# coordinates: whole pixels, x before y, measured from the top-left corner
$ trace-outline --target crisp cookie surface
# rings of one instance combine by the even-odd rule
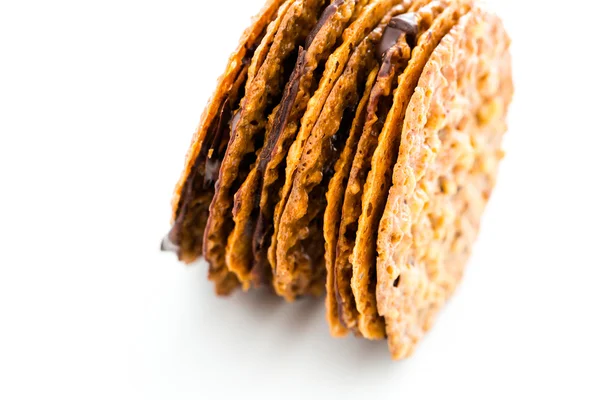
[[[405,35],[402,35],[394,45],[387,51],[383,57],[376,81],[370,94],[366,109],[367,113],[365,123],[354,150],[354,156],[348,167],[348,177],[345,187],[351,184],[352,178],[351,172],[355,165],[357,158],[360,158],[365,137],[376,139],[376,131],[383,126],[383,122],[379,121],[377,116],[378,112],[383,115],[390,111],[390,105],[385,101],[390,92],[399,72],[404,66],[397,59],[410,58],[410,49],[406,44]],[[354,244],[349,234],[354,232],[346,225],[339,228],[339,238],[336,247],[335,263],[332,271],[335,275],[335,290],[339,305],[341,318],[345,326],[356,332],[357,318],[357,311],[351,287],[352,268],[350,255]],[[345,249],[341,244],[349,244]],[[348,205],[344,197],[344,205]]]
[[[190,263],[196,260],[202,252],[204,230],[208,216],[208,209],[214,193],[214,184],[205,185],[204,160],[199,159],[200,154],[208,142],[213,140],[210,133],[226,102],[231,101],[230,96],[232,90],[237,81],[247,79],[247,68],[244,72],[247,57],[252,55],[254,47],[258,45],[268,26],[277,13],[284,0],[269,0],[253,20],[249,28],[243,33],[238,47],[230,57],[224,74],[219,78],[215,92],[209,100],[202,114],[199,125],[193,137],[186,158],[184,169],[174,191],[172,202],[172,217],[173,231],[169,234],[170,240],[176,242],[178,256],[183,262]]]
[[[305,43],[306,51],[301,50],[295,68],[287,85],[281,102],[273,112],[265,136],[265,143],[251,172],[235,197],[234,218],[236,226],[229,238],[227,250],[228,263],[248,288],[251,280],[257,286],[271,283],[271,268],[268,264],[267,256],[268,242],[272,233],[272,216],[282,182],[279,178],[279,170],[295,134],[317,79],[314,72],[320,64],[325,62],[354,12],[354,0],[337,0],[326,9]]]
[[[308,103],[306,112],[302,118],[301,126],[286,158],[285,182],[281,191],[280,199],[275,208],[273,221],[274,225],[274,231],[268,253],[268,259],[273,269],[277,270],[277,243],[279,231],[280,220],[292,188],[295,172],[303,152],[306,141],[312,130],[318,118],[333,87],[342,73],[354,48],[376,27],[384,16],[395,6],[401,3],[405,3],[409,1],[395,0],[374,0],[362,9],[362,13],[357,18],[343,33],[343,42],[327,61],[325,69],[317,90]],[[294,293],[279,293],[288,300],[294,300]]]
[[[225,256],[227,240],[234,225],[232,214],[234,195],[248,175],[252,156],[259,150],[256,146],[257,136],[264,135],[268,117],[266,113],[267,108],[282,92],[283,64],[294,52],[316,22],[323,0],[296,0],[287,12],[281,23],[270,50],[262,66],[246,91],[239,113],[239,117],[232,128],[232,135],[221,166],[218,180],[215,186],[215,195],[209,208],[210,212],[205,231],[203,253],[215,282],[218,287],[221,280],[230,280],[229,276],[234,275],[227,267]]]
[[[385,318],[390,349],[395,359],[406,358],[413,352],[416,344],[431,327],[439,310],[453,292],[460,280],[479,228],[480,219],[494,186],[499,162],[502,158],[501,141],[505,128],[505,114],[512,95],[512,86],[508,38],[498,18],[477,6],[462,19],[442,41],[427,64],[407,111],[398,161],[394,169],[393,184],[380,226],[378,242],[377,285],[378,310]]]
[[[267,57],[282,23],[290,8],[296,0],[288,0],[278,9],[277,16],[269,25],[267,31],[256,50],[249,66],[248,74],[248,78],[246,86],[246,90],[250,90],[252,82],[265,61]]]
[[[339,159],[336,163],[334,175],[330,181],[327,196],[327,204],[324,215],[325,262],[327,271],[326,288],[326,316],[333,336],[337,337],[347,335],[347,329],[342,322],[335,288],[336,284],[334,268],[342,204],[350,170],[360,135],[364,126],[369,98],[372,89],[378,74],[378,67],[374,67],[368,77],[363,96],[359,103],[349,136],[345,147]]]
[[[441,2],[434,2],[423,7],[418,3],[413,4],[406,14],[400,16],[403,20],[412,21],[414,35],[394,29],[391,30],[400,34],[391,48],[383,56],[381,69],[369,102],[367,118],[352,165],[344,200],[335,265],[336,283],[336,293],[339,299],[343,321],[346,325],[369,339],[376,339],[385,337],[383,326],[375,316],[369,320],[370,325],[365,323],[364,313],[362,328],[358,325],[360,321],[359,312],[365,308],[370,289],[374,292],[374,286],[368,285],[370,276],[368,271],[357,268],[353,255],[356,251],[358,239],[362,239],[362,247],[365,248],[365,241],[374,245],[375,233],[368,237],[358,237],[358,222],[362,212],[373,213],[371,209],[363,211],[362,203],[363,191],[371,163],[372,156],[377,144],[380,133],[383,129],[387,119],[392,113],[393,99],[392,92],[398,85],[398,74],[404,75],[404,70],[413,53],[408,42],[420,40],[422,34],[426,32],[434,19],[443,9]],[[360,283],[367,283],[360,287],[360,294],[351,282],[356,281],[358,277]],[[385,42],[390,27],[388,26],[384,34]],[[379,220],[373,222],[376,228]]]
[[[343,28],[353,12],[354,1],[337,0],[325,10],[321,18],[306,40],[307,51],[300,50],[296,64],[287,85],[281,102],[275,109],[270,116],[265,135],[264,145],[260,152],[258,159],[248,176],[234,197],[233,218],[235,223],[234,228],[229,236],[226,252],[226,262],[230,270],[236,274],[245,290],[249,289],[253,279],[252,270],[254,262],[253,247],[253,239],[258,211],[260,203],[260,186],[262,182],[266,165],[281,132],[293,110],[298,120],[300,111],[295,101],[301,86],[305,91],[313,84],[313,72],[321,58],[326,58],[337,37],[336,32],[340,35]],[[268,271],[259,270],[263,265],[259,265],[254,272],[257,284],[270,281]]]
[[[376,63],[373,51],[381,36],[382,29],[378,28],[357,46],[350,58],[343,73],[337,81],[327,99],[322,112],[306,142],[304,151],[294,175],[293,183],[286,206],[281,217],[277,243],[277,266],[274,284],[278,293],[294,296],[304,294],[314,281],[313,275],[326,272],[318,270],[320,261],[324,258],[323,215],[326,205],[326,194],[329,181],[334,171],[335,163],[345,146],[362,92],[366,83],[367,75]]]
[[[352,289],[359,315],[359,329],[364,336],[373,339],[385,339],[385,323],[377,312],[376,297],[376,239],[379,225],[391,184],[393,167],[398,155],[401,131],[407,106],[425,66],[440,41],[469,9],[467,4],[456,2],[450,5],[442,2],[423,7],[417,14],[419,29],[425,32],[419,38],[408,65],[399,78],[398,87],[395,92],[393,105],[385,120],[385,125],[374,146],[364,152],[371,155],[367,166],[368,174],[361,183],[364,187],[362,191],[361,208],[356,237],[352,258]]]

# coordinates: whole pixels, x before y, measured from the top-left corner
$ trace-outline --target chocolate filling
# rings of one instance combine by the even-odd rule
[[[356,113],[356,108],[358,105],[358,101],[354,101],[349,107],[345,109],[338,131],[331,137],[328,150],[325,157],[326,160],[323,171],[323,183],[328,187],[329,181],[335,172],[335,165],[344,148],[349,135],[352,128],[352,124]],[[364,81],[361,88],[356,92],[359,93],[364,92]]]
[[[392,18],[385,30],[382,38],[377,47],[377,53],[383,57],[384,57],[385,53],[395,45],[400,37],[406,33],[408,45],[412,48],[416,45],[416,37],[418,33],[418,25],[416,13],[406,13]]]

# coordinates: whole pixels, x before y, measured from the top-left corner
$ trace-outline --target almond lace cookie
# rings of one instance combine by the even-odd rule
[[[370,340],[387,339],[393,359],[408,358],[460,281],[479,230],[481,218],[493,190],[503,153],[501,147],[513,90],[509,39],[499,18],[473,0],[269,0],[244,34],[203,114],[186,159],[185,168],[174,195],[172,227],[161,248],[175,252],[185,264],[204,257],[209,267],[208,276],[221,296],[239,288],[268,287],[288,301],[325,294],[326,316],[333,337],[352,333]]]

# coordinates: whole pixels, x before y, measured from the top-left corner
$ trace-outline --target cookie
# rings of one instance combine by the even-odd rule
[[[398,76],[402,79],[417,72],[406,68],[413,56],[421,56],[419,47],[412,51],[419,41],[431,36],[431,24],[448,5],[444,2],[432,2],[428,4],[413,4],[409,13],[395,17],[387,27],[378,52],[382,54],[382,65],[377,82],[370,99],[367,120],[353,163],[348,185],[345,195],[335,269],[338,295],[341,300],[342,310],[341,315],[347,325],[369,339],[379,339],[385,337],[384,326],[376,314],[369,319],[359,319],[359,315],[364,314],[364,307],[375,306],[375,300],[364,303],[374,296],[374,286],[362,286],[359,293],[351,287],[351,280],[365,282],[369,282],[369,271],[357,270],[352,253],[357,254],[356,247],[359,216],[368,216],[375,230],[379,221],[375,216],[372,207],[365,209],[361,208],[363,192],[373,153],[382,130],[391,124],[386,120],[394,102],[393,90],[410,98],[413,88],[404,85],[398,86]],[[367,243],[371,243],[374,251],[375,244],[371,237],[366,236]],[[368,251],[363,244],[360,251]],[[361,326],[356,327],[358,321],[362,321]],[[381,181],[381,190],[386,185]],[[357,253],[364,258],[365,254]]]
[[[326,203],[325,196],[328,182],[331,177],[336,160],[343,148],[368,74],[375,61],[373,49],[381,35],[377,29],[368,35],[367,27],[372,24],[375,28],[388,13],[382,13],[378,21],[373,20],[381,3],[375,2],[363,12],[369,18],[359,18],[349,29],[350,33],[359,32],[350,36],[347,31],[344,36],[357,41],[353,44],[348,40],[328,59],[327,68],[317,92],[310,102],[297,137],[291,148],[287,159],[286,180],[274,219],[275,233],[270,261],[275,265],[274,286],[278,294],[290,300],[310,292],[315,285],[320,286],[325,275],[323,227],[323,213]],[[307,207],[310,194],[311,208]],[[364,26],[362,30],[353,25]]]
[[[359,329],[364,336],[373,339],[381,339],[385,337],[385,327],[383,319],[377,314],[375,289],[376,279],[376,241],[372,239],[377,236],[377,231],[391,182],[393,165],[398,155],[401,131],[407,104],[417,85],[425,64],[440,41],[469,9],[469,3],[456,1],[450,4],[432,3],[418,11],[416,18],[420,30],[425,32],[420,36],[407,66],[399,78],[393,98],[393,105],[384,118],[385,123],[376,134],[364,134],[361,140],[365,138],[362,156],[355,159],[355,164],[362,179],[358,187],[362,187],[358,225],[356,233],[356,240],[351,259],[352,269],[352,288],[359,316]]]
[[[172,222],[173,227],[163,242],[162,249],[176,252],[181,261],[188,263],[195,261],[202,253],[204,229],[208,218],[208,209],[214,194],[214,183],[217,178],[222,156],[220,145],[228,140],[230,119],[233,111],[237,109],[241,98],[240,87],[244,86],[247,80],[249,65],[259,44],[266,33],[268,26],[275,17],[284,0],[269,0],[261,11],[254,19],[252,24],[243,34],[238,47],[230,58],[225,72],[219,79],[216,91],[207,104],[187,155],[183,172],[176,186],[172,202],[173,210]]]
[[[365,141],[374,141],[391,106],[389,99],[391,89],[397,80],[397,76],[404,68],[411,52],[407,40],[416,41],[417,29],[414,12],[396,16],[390,20],[384,30],[382,39],[376,48],[376,52],[381,58],[381,64],[376,82],[369,99],[365,125],[361,134],[357,150],[353,157],[347,187],[352,188],[357,186],[357,160],[364,159],[365,147]],[[340,224],[339,239],[336,249],[335,261],[333,271],[335,275],[335,291],[340,310],[339,314],[345,326],[356,332],[357,313],[356,306],[350,283],[352,275],[352,266],[350,262],[350,255],[353,247],[355,230],[348,216],[349,211],[356,213],[358,218],[358,207],[352,208],[353,201],[360,200],[360,194],[356,190],[354,199],[347,188],[344,198],[343,208],[340,217],[343,223]]]
[[[271,109],[279,103],[285,82],[288,78],[297,56],[298,46],[303,43],[324,7],[324,0],[296,0],[285,13],[265,60],[251,83],[247,85],[244,98],[232,125],[232,132],[219,173],[219,177],[215,186],[215,194],[209,208],[209,215],[205,230],[203,254],[209,265],[210,275],[218,286],[232,274],[226,265],[225,254],[228,237],[234,227],[234,222],[232,217],[233,197],[250,172],[250,168],[256,160],[256,154],[262,146],[268,117]]]
[[[273,219],[274,209],[280,198],[280,191],[285,179],[284,171],[286,158],[289,148],[295,137],[300,124],[300,120],[306,109],[308,101],[316,89],[316,84],[320,76],[314,73],[322,68],[346,24],[340,24],[345,20],[337,18],[332,18],[331,27],[328,31],[324,28],[319,30],[311,44],[307,61],[304,67],[305,71],[289,115],[281,115],[277,129],[273,136],[271,153],[265,154],[265,163],[260,203],[260,210],[253,239],[254,266],[252,273],[255,281],[260,280],[265,281],[265,277],[270,277],[274,268],[268,261],[267,252],[270,245],[274,229]],[[359,8],[359,4],[355,6],[354,16]]]
[[[353,52],[344,71],[337,81],[327,99],[320,116],[307,139],[304,150],[293,177],[294,181],[285,207],[281,217],[278,237],[277,262],[274,284],[279,293],[289,293],[293,296],[306,293],[324,274],[322,261],[324,249],[323,232],[323,214],[326,204],[326,194],[329,180],[333,175],[335,163],[345,146],[346,141],[351,130],[358,103],[362,96],[369,72],[376,63],[373,50],[376,44],[375,40],[371,34]]]
[[[264,143],[257,160],[246,180],[235,195],[233,213],[235,226],[229,237],[226,253],[226,259],[229,269],[237,275],[245,289],[249,288],[252,281],[256,286],[270,283],[271,268],[266,268],[266,248],[263,242],[272,230],[272,223],[268,216],[273,211],[264,209],[273,203],[268,197],[263,200],[263,196],[271,196],[274,187],[271,175],[267,176],[267,172],[278,168],[272,165],[272,161],[280,162],[289,147],[290,136],[294,134],[313,88],[318,78],[314,71],[325,62],[333,47],[354,13],[355,0],[336,0],[325,9],[315,26],[306,39],[305,47],[301,48],[293,71],[287,84],[280,104],[276,107],[266,131]],[[258,234],[254,234],[259,213],[262,217]],[[269,188],[263,188],[263,180],[269,183]],[[255,235],[257,244],[253,245]],[[261,211],[261,203],[265,205]],[[255,267],[255,259],[259,260]]]
[[[267,57],[282,23],[290,8],[294,4],[295,0],[288,0],[282,4],[277,13],[277,17],[269,24],[267,31],[257,48],[250,62],[248,72],[248,77],[246,85],[246,89],[248,90],[257,73],[263,65]]]
[[[407,358],[414,350],[416,345],[433,324],[436,314],[453,292],[460,280],[479,227],[481,216],[495,183],[498,164],[503,155],[500,144],[505,127],[505,114],[512,95],[512,86],[508,38],[499,19],[479,6],[474,6],[442,40],[427,63],[407,109],[402,133],[398,159],[393,172],[393,182],[379,228],[377,247],[377,305],[379,313],[384,317],[390,350],[395,359]]]
[[[281,190],[280,200],[276,206],[273,219],[274,231],[268,253],[268,259],[275,272],[278,270],[277,253],[280,223],[282,214],[287,203],[293,184],[293,177],[300,160],[306,141],[314,126],[333,87],[342,73],[354,48],[379,24],[381,20],[390,10],[394,6],[402,2],[398,0],[377,0],[364,7],[362,13],[350,27],[343,34],[344,41],[329,58],[326,64],[325,70],[319,84],[319,88],[309,102],[307,110],[302,119],[301,126],[286,158],[285,177],[285,182]],[[274,285],[279,294],[289,300],[295,299],[298,294],[303,294],[295,290],[291,290],[285,278],[283,282],[278,283],[275,276]]]
[[[378,67],[374,67],[369,74],[363,95],[357,107],[355,117],[344,149],[334,168],[334,174],[329,183],[329,188],[326,195],[327,205],[324,213],[323,232],[325,243],[325,262],[327,275],[326,280],[326,316],[332,335],[336,337],[344,336],[347,332],[347,328],[343,322],[339,312],[339,304],[337,299],[335,275],[333,271],[338,234],[341,209],[344,193],[357,144],[366,118],[367,106],[372,89],[378,74]]]

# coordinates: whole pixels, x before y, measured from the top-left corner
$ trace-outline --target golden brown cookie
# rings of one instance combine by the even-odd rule
[[[419,4],[413,4],[408,13],[393,18],[386,28],[383,39],[378,48],[378,53],[382,54],[383,61],[379,75],[368,105],[367,119],[353,163],[345,197],[334,271],[336,275],[336,292],[340,302],[340,314],[346,326],[371,339],[379,339],[385,336],[384,327],[376,318],[372,326],[357,329],[359,313],[358,307],[365,308],[364,300],[370,287],[363,287],[360,296],[361,303],[357,304],[351,284],[354,275],[352,254],[355,247],[358,220],[362,211],[361,204],[364,186],[369,169],[372,155],[393,103],[394,97],[392,93],[398,85],[398,76],[412,71],[404,71],[411,56],[411,49],[421,37],[430,35],[429,29],[433,21],[448,4],[444,2],[433,2],[423,6]],[[368,280],[363,271],[358,271],[360,280]],[[398,90],[408,90],[406,96],[410,97],[412,88],[401,88]],[[363,211],[371,216],[373,209]],[[373,236],[365,238],[374,243]],[[379,221],[372,221],[376,228]]]
[[[295,0],[288,0],[282,4],[277,13],[277,17],[269,24],[265,35],[256,49],[249,65],[247,82],[246,86],[246,90],[249,90],[254,78],[264,63],[278,32],[279,32],[281,25],[290,8],[295,2]]]
[[[376,54],[382,54],[381,66],[367,105],[367,112],[365,124],[359,138],[358,147],[355,151],[349,167],[349,175],[357,161],[364,152],[365,137],[371,140],[376,140],[377,134],[383,124],[383,118],[378,118],[378,113],[385,117],[391,106],[389,98],[391,90],[397,80],[397,75],[401,72],[410,56],[410,48],[407,43],[407,36],[410,30],[416,31],[416,24],[413,24],[414,14],[400,14],[392,19],[385,28],[382,39],[376,47]],[[355,231],[348,223],[348,219],[341,214],[339,218],[345,223],[339,228],[338,239],[335,248],[335,261],[332,271],[335,283],[334,289],[338,302],[340,318],[346,327],[358,333],[356,326],[358,313],[351,287],[352,268],[349,257],[352,251]],[[348,178],[349,184],[356,184],[356,172]],[[346,208],[352,199],[345,195],[342,205]],[[403,26],[397,28],[393,26],[396,21],[402,21]],[[415,37],[415,32],[410,34]]]
[[[416,344],[431,327],[438,311],[452,293],[459,282],[467,259],[479,228],[481,215],[494,186],[499,162],[502,157],[501,141],[505,128],[505,114],[512,95],[512,85],[508,38],[499,19],[477,5],[444,37],[426,65],[407,110],[401,138],[399,156],[393,172],[393,182],[379,229],[377,271],[377,302],[379,314],[385,317],[390,350],[395,359],[405,358],[413,352]]]
[[[363,10],[369,3],[372,3],[376,0],[357,0],[356,3],[355,7],[355,11],[350,20],[351,23],[355,21],[361,15]]]
[[[256,162],[246,180],[235,195],[233,213],[235,226],[229,237],[226,252],[226,259],[229,269],[236,274],[245,289],[249,288],[252,280],[257,285],[270,282],[271,268],[265,268],[265,263],[254,264],[253,239],[261,202],[269,203],[269,199],[261,199],[261,189],[267,166],[272,159],[275,148],[280,153],[287,154],[286,137],[282,137],[283,132],[291,136],[295,131],[291,129],[284,129],[289,125],[293,127],[298,126],[312,88],[319,77],[313,74],[320,63],[324,63],[353,13],[355,4],[355,0],[336,0],[325,9],[316,25],[308,36],[305,45],[306,50],[300,49],[296,65],[289,79],[280,104],[276,107],[266,131],[264,145]],[[255,246],[257,252],[263,252],[257,257],[266,261],[266,246]],[[262,220],[260,227],[272,231],[272,222]],[[258,237],[269,237],[259,232]],[[265,194],[270,195],[270,189]],[[261,215],[266,215],[266,209]]]
[[[308,53],[303,65],[304,72],[298,83],[297,94],[294,86],[290,92],[289,98],[296,96],[289,110],[285,109],[279,110],[278,123],[270,137],[269,144],[273,145],[270,152],[261,153],[262,162],[266,162],[264,169],[260,200],[260,210],[258,214],[253,240],[253,247],[254,263],[252,274],[254,282],[269,282],[274,268],[268,261],[268,251],[274,231],[274,214],[275,206],[279,203],[281,189],[285,181],[285,162],[289,149],[295,138],[309,101],[317,89],[317,84],[321,77],[318,71],[323,70],[325,63],[337,44],[346,26],[344,15],[352,4],[347,2],[344,6],[340,5],[336,13],[330,17],[329,29],[320,29],[315,28],[314,37],[308,49]],[[364,6],[365,1],[360,1],[354,7],[353,20]],[[281,102],[289,104],[290,100],[286,99]]]
[[[374,67],[369,74],[365,89],[357,108],[347,142],[341,155],[334,168],[334,174],[329,183],[329,188],[327,194],[327,203],[324,215],[323,231],[325,243],[325,260],[327,276],[326,281],[326,317],[330,327],[331,334],[335,337],[340,337],[347,334],[347,329],[343,323],[339,311],[336,290],[335,274],[333,272],[342,202],[344,193],[357,144],[365,122],[367,110],[367,106],[372,89],[378,74],[378,67]]]
[[[343,149],[369,72],[376,64],[374,48],[381,37],[382,27],[378,27],[353,47],[348,57],[339,50],[331,56],[328,65],[337,59],[336,55],[341,54],[346,62],[340,65],[336,60],[335,80],[328,78],[327,71],[321,82],[332,83],[330,91],[326,86],[320,87],[310,103],[322,106],[318,118],[313,121],[305,115],[299,134],[291,148],[287,161],[286,179],[280,204],[282,208],[280,214],[276,213],[275,226],[277,235],[276,246],[276,264],[274,284],[277,293],[289,299],[310,292],[315,285],[321,286],[320,280],[326,276],[324,257],[323,214],[325,207],[327,186],[337,159]],[[399,5],[383,16],[383,25],[396,13],[402,12],[403,6]],[[324,98],[318,97],[324,93],[328,94]],[[311,203],[308,208],[309,195]],[[355,24],[361,22],[360,17]]]
[[[324,276],[322,260],[324,256],[323,215],[326,205],[326,195],[329,181],[333,175],[335,164],[344,149],[351,130],[358,103],[364,91],[370,70],[377,65],[374,50],[382,35],[382,29],[377,29],[358,45],[349,60],[343,73],[339,78],[328,97],[320,116],[306,141],[304,151],[294,174],[294,180],[285,209],[281,216],[277,245],[277,264],[274,284],[279,293],[305,294],[317,282],[314,278]]]
[[[245,96],[232,124],[232,134],[219,173],[219,177],[215,186],[215,193],[209,209],[209,215],[204,235],[204,256],[209,265],[211,277],[217,286],[231,274],[226,265],[225,254],[227,239],[234,226],[232,215],[233,197],[250,172],[250,168],[256,160],[256,153],[262,146],[268,117],[271,109],[279,103],[285,82],[288,78],[297,56],[298,46],[302,44],[315,24],[325,4],[324,0],[296,0],[290,7],[285,14],[266,58],[250,85],[247,86]],[[286,65],[291,66],[286,74]]]
[[[376,0],[364,7],[361,14],[356,20],[344,33],[342,43],[327,61],[324,73],[318,89],[309,102],[306,113],[304,114],[298,134],[290,149],[286,159],[285,182],[281,191],[280,199],[275,209],[273,221],[274,231],[268,254],[269,262],[276,272],[278,268],[277,259],[277,242],[279,235],[279,227],[282,214],[292,188],[293,176],[301,158],[305,143],[313,128],[333,87],[342,73],[354,48],[379,24],[381,20],[390,10],[394,6],[402,2],[401,0]],[[287,287],[287,283],[274,284],[279,294],[288,300],[292,300],[299,294]],[[311,251],[307,249],[305,253]]]
[[[163,249],[175,251],[180,259],[187,263],[193,262],[202,254],[203,235],[208,215],[208,209],[214,193],[214,185],[220,162],[218,151],[211,146],[215,141],[219,147],[221,136],[225,140],[229,137],[228,128],[231,114],[239,105],[241,91],[238,88],[245,86],[249,64],[270,23],[275,17],[284,0],[269,0],[248,29],[243,34],[238,47],[230,58],[225,72],[219,79],[216,90],[206,106],[188,152],[183,172],[176,186],[172,202],[173,210],[172,222],[173,228],[163,242]],[[211,158],[208,153],[213,149]]]
[[[362,157],[355,158],[355,165],[362,179],[359,184],[361,195],[358,226],[356,233],[356,240],[351,259],[352,269],[352,288],[359,316],[359,329],[364,336],[373,339],[381,339],[385,337],[385,325],[383,319],[377,313],[375,290],[376,282],[376,235],[391,183],[393,165],[397,159],[401,130],[407,105],[414,91],[425,64],[440,41],[469,9],[469,3],[456,1],[450,4],[442,2],[434,3],[420,9],[415,17],[420,31],[424,32],[419,38],[408,65],[400,76],[397,88],[393,97],[393,106],[384,118],[385,126],[374,135],[363,134],[363,138]]]

